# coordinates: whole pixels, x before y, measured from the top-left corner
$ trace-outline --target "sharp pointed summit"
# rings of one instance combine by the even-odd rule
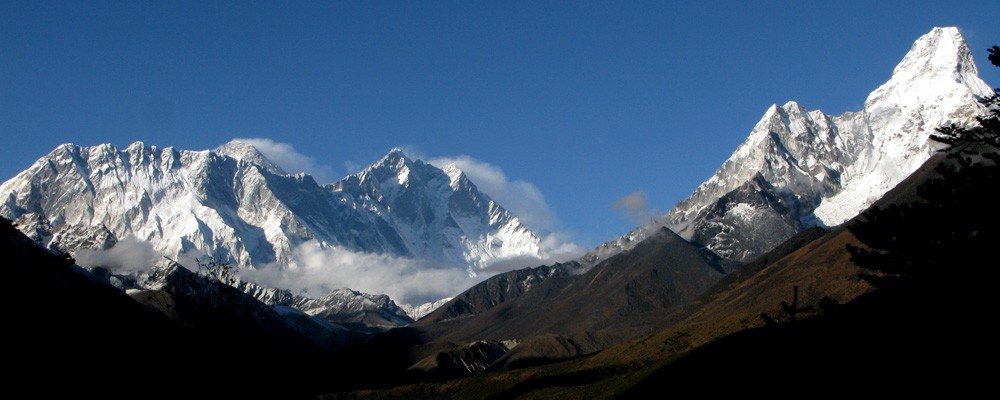
[[[918,40],[894,70],[891,78],[869,95],[865,103],[864,116],[870,135],[870,144],[858,154],[858,160],[845,169],[843,179],[843,190],[825,199],[815,211],[816,217],[827,225],[839,224],[855,216],[914,171],[940,147],[929,139],[935,128],[952,123],[969,123],[984,111],[976,99],[993,95],[991,88],[978,77],[978,71],[966,42],[956,28],[935,28]]]
[[[363,171],[345,178],[333,186],[334,191],[362,201],[368,208],[388,210],[398,218],[393,224],[406,227],[398,230],[412,253],[429,255],[435,259],[465,260],[471,274],[502,258],[525,256],[539,258],[539,238],[520,223],[519,219],[483,193],[456,167],[442,169],[421,160],[412,160],[396,147],[384,157]],[[461,244],[470,239],[475,245]]]

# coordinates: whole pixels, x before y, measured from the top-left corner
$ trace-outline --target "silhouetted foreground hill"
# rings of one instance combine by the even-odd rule
[[[186,348],[194,344],[193,337],[167,317],[137,303],[123,292],[105,283],[73,264],[72,260],[57,256],[43,249],[19,232],[6,220],[2,220],[0,230],[0,259],[2,282],[0,298],[5,307],[6,344],[4,363],[13,373],[8,388],[21,388],[40,395],[52,393],[98,393],[110,386],[128,387],[129,383],[152,377],[166,377],[181,372],[172,369],[178,365],[165,362],[160,354],[195,355]],[[33,389],[27,384],[29,380],[51,382]]]
[[[201,307],[196,319],[172,319],[162,312],[139,303],[125,293],[76,265],[69,258],[56,255],[40,247],[4,219],[0,223],[0,298],[5,307],[5,342],[3,358],[6,371],[0,391],[41,397],[84,396],[142,398],[266,397],[293,398],[307,396],[342,384],[337,377],[337,364],[329,362],[329,355],[301,343],[301,339],[274,334],[274,327],[248,324],[249,314],[233,307],[217,310]],[[181,293],[171,293],[180,306],[187,300]]]

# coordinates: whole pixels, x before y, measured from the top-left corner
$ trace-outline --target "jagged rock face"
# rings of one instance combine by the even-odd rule
[[[749,261],[804,228],[815,225],[837,225],[853,217],[900,182],[933,155],[938,147],[928,138],[937,127],[952,123],[967,124],[984,112],[976,97],[992,95],[989,86],[980,79],[969,48],[956,28],[936,28],[917,40],[887,82],[869,95],[863,110],[832,117],[818,110],[810,111],[795,102],[771,106],[751,132],[749,137],[712,176],[654,224],[664,226],[730,260]],[[583,259],[586,264],[592,264],[633,246],[656,229],[642,226],[620,239],[601,246]]]
[[[437,309],[451,301],[454,297],[448,297],[439,300],[418,305],[412,305],[404,304],[399,306],[405,311],[406,315],[415,320],[419,320]]]
[[[297,296],[288,305],[300,310],[309,315],[328,321],[343,324],[355,324],[373,327],[388,328],[400,326],[413,322],[404,309],[398,306],[387,295],[372,295],[346,289],[338,289],[317,299]]]
[[[568,263],[515,270],[495,275],[474,286],[445,303],[428,315],[432,321],[441,321],[479,314],[491,309],[501,303],[517,298],[552,277],[566,275],[578,268],[579,264],[572,262]]]
[[[373,166],[330,186],[319,186],[308,174],[288,175],[247,143],[232,142],[214,151],[186,151],[150,146],[137,142],[122,150],[110,145],[87,147],[64,144],[0,187],[0,215],[13,219],[36,240],[61,251],[111,247],[120,238],[131,236],[150,242],[157,251],[172,258],[193,251],[213,255],[217,260],[247,267],[276,263],[280,266],[295,266],[294,248],[310,240],[359,252],[380,253],[431,260],[475,272],[497,260],[513,257],[539,257],[538,238],[515,217],[479,191],[457,168],[438,169],[395,150]]]
[[[724,255],[730,259],[746,260],[768,251],[801,230],[803,226],[797,217],[799,211],[795,207],[799,205],[794,199],[787,199],[776,196],[777,191],[761,174],[718,199],[715,203],[703,209],[699,215],[700,223],[693,227],[690,240],[706,245],[710,249],[732,249]]]
[[[196,274],[175,263],[163,259],[152,268],[136,272],[116,273],[104,267],[90,268],[91,272],[119,288],[130,292],[157,291],[171,285],[170,277],[176,274],[184,275],[189,282],[198,283],[202,288],[192,286],[191,290],[203,297],[211,297],[211,293],[200,293],[206,288],[219,292],[219,286],[230,286],[242,296],[273,308],[285,315],[295,317],[302,323],[307,322],[302,316],[313,318],[324,323],[340,326],[349,326],[357,330],[374,331],[403,326],[414,321],[409,315],[410,311],[399,306],[386,295],[374,295],[346,289],[337,289],[318,298],[313,298],[299,294],[293,294],[290,290],[267,287],[253,282],[241,280],[235,275],[220,275],[211,271],[200,270]],[[443,301],[437,305],[431,304],[421,306],[426,308],[439,306]],[[295,314],[289,310],[299,310]]]
[[[377,329],[383,329],[403,326],[412,322],[416,317],[410,317],[412,311],[398,305],[386,295],[374,295],[348,289],[336,289],[318,298],[313,298],[300,294],[292,294],[289,290],[266,287],[255,283],[241,280],[232,285],[265,304],[276,308],[287,307],[299,310],[304,314],[334,324]]]
[[[211,332],[224,332],[230,334],[245,334],[258,340],[275,340],[293,343],[299,342],[306,343],[318,350],[331,351],[347,346],[349,339],[347,329],[334,324],[328,324],[306,317],[296,318],[290,313],[283,315],[273,308],[241,290],[226,283],[190,271],[176,263],[169,263],[153,268],[135,282],[141,289],[128,291],[135,300],[149,307],[160,311],[172,319],[182,324]]]

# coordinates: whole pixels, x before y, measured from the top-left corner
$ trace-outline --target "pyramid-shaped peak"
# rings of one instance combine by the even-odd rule
[[[413,161],[400,147],[394,147],[384,156],[377,162],[368,169],[383,167],[398,169],[413,163]]]
[[[409,156],[405,152],[404,150],[398,147],[393,147],[382,159],[399,160],[411,160]]]

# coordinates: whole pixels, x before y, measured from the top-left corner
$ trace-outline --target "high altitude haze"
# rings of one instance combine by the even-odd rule
[[[424,159],[465,157],[492,172],[498,186],[518,189],[539,218],[524,221],[528,228],[566,233],[587,248],[634,228],[632,217],[662,213],[687,196],[731,154],[770,105],[795,100],[808,109],[836,115],[863,107],[865,96],[886,80],[913,40],[935,26],[958,26],[982,67],[985,49],[999,41],[994,1],[766,2],[717,2],[624,4],[579,2],[426,3],[336,2],[323,4],[219,3],[79,3],[5,2],[0,5],[0,138],[0,179],[8,179],[57,146],[69,142],[86,146],[111,143],[122,149],[135,141],[184,149],[212,149],[234,138],[266,138],[290,165],[312,172],[320,183],[330,183],[369,165],[395,146],[414,150]],[[985,82],[1000,82],[996,69],[980,68]],[[494,195],[517,215],[526,214]]]

